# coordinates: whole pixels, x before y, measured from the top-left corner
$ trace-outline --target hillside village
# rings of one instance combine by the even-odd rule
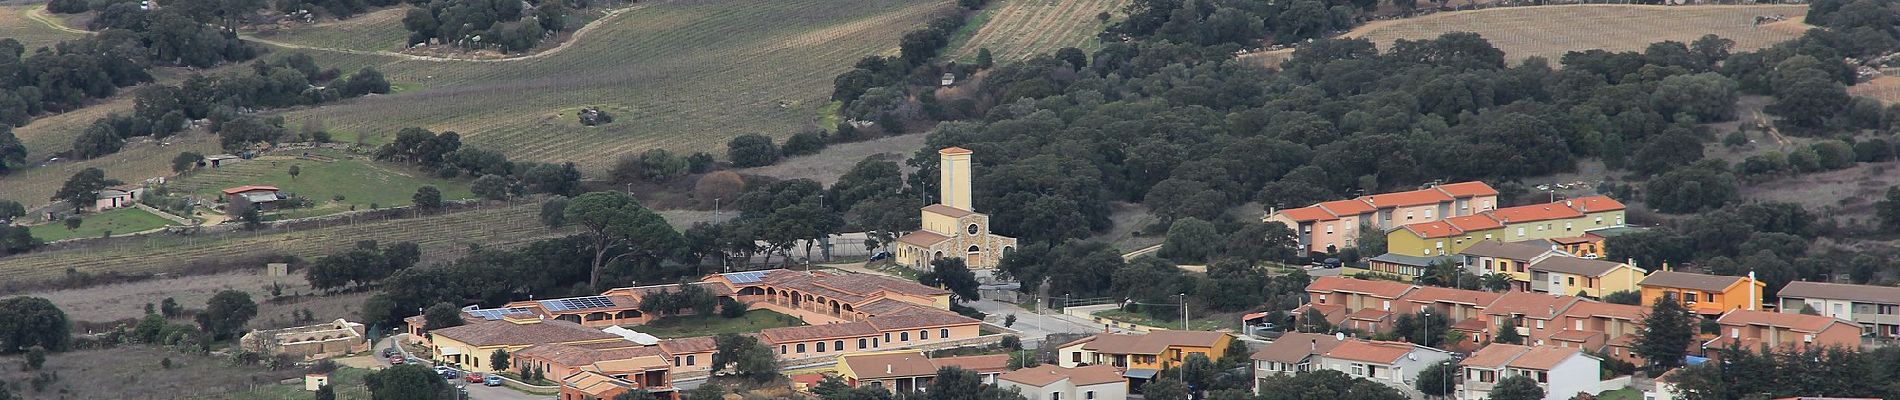
[[[1900,0],[1589,2],[1282,0],[913,0],[229,1],[29,0],[0,7],[0,399],[729,400],[1414,400],[1900,399],[1900,112]]]

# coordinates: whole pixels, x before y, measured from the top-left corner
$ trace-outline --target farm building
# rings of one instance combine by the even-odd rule
[[[274,203],[285,198],[276,186],[256,185],[245,185],[221,190],[226,203],[233,204],[249,204],[257,206],[264,210],[272,209]]]
[[[124,185],[105,189],[97,192],[94,208],[101,211],[111,209],[130,207],[136,204],[143,195],[145,190],[141,187],[134,185]]]
[[[316,359],[367,351],[370,345],[365,338],[365,327],[361,324],[340,319],[328,323],[271,330],[252,331],[240,338],[239,344],[247,350],[267,354],[281,354],[302,357],[306,359]]]

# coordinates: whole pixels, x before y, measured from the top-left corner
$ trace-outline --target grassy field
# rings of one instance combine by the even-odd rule
[[[77,229],[68,229],[63,221],[34,226],[29,229],[33,236],[47,242],[75,238],[89,238],[102,237],[108,232],[115,235],[119,235],[156,229],[172,224],[172,221],[135,207],[118,209],[81,215],[81,226]]]
[[[409,33],[401,24],[401,20],[410,7],[402,6],[371,12],[340,21],[331,21],[308,25],[299,25],[294,28],[250,33],[254,37],[272,41],[317,47],[369,51],[400,50]]]
[[[1513,61],[1535,56],[1545,57],[1555,64],[1565,52],[1578,50],[1641,51],[1651,43],[1670,40],[1687,43],[1706,34],[1714,34],[1736,41],[1735,52],[1757,49],[1798,37],[1805,29],[1798,18],[1760,26],[1753,25],[1753,17],[1778,14],[1793,17],[1804,16],[1806,5],[1723,6],[1563,5],[1536,7],[1511,7],[1462,12],[1442,13],[1416,18],[1375,22],[1351,31],[1346,36],[1367,38],[1387,50],[1396,39],[1430,39],[1447,32],[1466,31],[1478,33],[1507,54],[1507,59]]]
[[[238,390],[225,393],[207,393],[205,397],[193,397],[208,400],[228,399],[233,400],[300,400],[312,398],[312,392],[306,392],[302,382],[291,384],[255,385],[243,390]],[[346,367],[338,369],[330,374],[331,385],[334,390],[338,400],[368,400],[372,397],[363,379],[373,371],[363,369]]]
[[[725,318],[718,315],[703,315],[668,317],[659,319],[645,325],[630,327],[634,330],[661,338],[677,338],[716,335],[726,333],[755,333],[763,329],[807,325],[797,318],[765,309],[750,309],[742,318]]]
[[[68,268],[85,273],[157,274],[185,272],[200,264],[219,264],[252,259],[272,254],[288,254],[309,259],[351,247],[359,240],[376,240],[382,242],[413,241],[421,245],[425,263],[455,258],[467,252],[469,244],[477,244],[489,248],[502,248],[568,233],[548,229],[538,221],[539,203],[524,204],[406,219],[345,221],[308,230],[185,236],[173,235],[149,235],[101,245],[42,251],[0,259],[0,282],[16,285],[27,285],[61,279]]]
[[[995,0],[973,20],[972,24],[954,38],[947,53],[958,60],[973,61],[980,48],[990,48],[994,61],[1000,64],[1025,59],[1038,54],[1049,54],[1062,47],[1077,47],[1090,52],[1101,47],[1096,37],[1108,23],[1097,18],[1100,13],[1118,14],[1129,0]]]
[[[36,391],[28,383],[38,371],[21,371],[22,357],[16,355],[0,358],[0,381],[9,382],[9,390],[17,396],[29,399],[176,399],[226,398],[220,396],[262,385],[274,385],[281,379],[301,377],[303,373],[297,370],[271,371],[255,366],[237,366],[230,364],[225,356],[187,354],[166,348],[140,345],[125,345],[113,349],[73,351],[48,355],[44,371],[58,373],[59,380],[48,384],[43,391]],[[235,399],[310,399],[310,393],[303,391],[299,397],[266,397],[256,396],[228,397]],[[160,365],[165,358],[171,360],[171,369]],[[338,397],[368,399],[368,396],[352,397]]]
[[[227,166],[199,171],[177,180],[170,186],[175,190],[204,198],[218,198],[222,189],[245,185],[273,185],[286,192],[307,198],[318,204],[310,208],[285,210],[275,214],[279,219],[332,214],[345,211],[410,205],[416,189],[426,185],[434,185],[441,191],[444,200],[473,198],[465,181],[439,179],[402,166],[366,160],[359,156],[333,150],[310,150],[310,157],[299,155],[277,155],[261,157]],[[293,178],[287,172],[292,165],[300,167],[300,174]]]
[[[503,151],[516,158],[539,161],[572,160],[598,172],[619,155],[654,148],[722,153],[724,142],[742,133],[759,132],[781,138],[815,125],[835,75],[864,55],[893,52],[900,35],[953,8],[949,0],[793,0],[761,2],[700,0],[657,3],[599,21],[600,25],[563,50],[533,59],[494,62],[426,61],[392,56],[310,51],[324,65],[350,70],[372,64],[408,91],[287,113],[290,119],[319,118],[344,135],[360,134],[375,142],[408,125],[459,132],[467,144]],[[616,123],[592,128],[579,125],[573,112],[593,104],[617,111]]]
[[[0,7],[0,38],[12,38],[22,43],[30,54],[39,47],[49,47],[63,40],[75,39],[82,36],[76,33],[59,30],[30,18],[27,13],[42,6],[40,5],[8,5]]]

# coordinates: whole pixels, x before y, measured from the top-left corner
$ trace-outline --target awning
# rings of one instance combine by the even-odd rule
[[[1129,369],[1124,373],[1124,377],[1142,379],[1153,379],[1159,371],[1152,369]]]
[[[1254,313],[1248,313],[1243,316],[1243,322],[1248,321],[1252,321],[1261,318],[1263,318],[1269,314],[1269,312],[1258,312]]]
[[[462,354],[459,348],[455,347],[441,347],[437,349],[437,353],[441,355],[458,355]]]

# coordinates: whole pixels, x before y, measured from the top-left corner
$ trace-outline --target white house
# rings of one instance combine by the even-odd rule
[[[1341,342],[1331,350],[1317,356],[1316,368],[1343,372],[1350,376],[1365,378],[1374,381],[1407,388],[1412,387],[1417,373],[1432,365],[1450,361],[1453,355],[1448,351],[1402,342],[1349,339]]]
[[[1506,344],[1492,344],[1472,354],[1462,362],[1465,383],[1462,391],[1464,399],[1485,399],[1498,382],[1509,376],[1525,376],[1537,381],[1546,394],[1545,400],[1569,399],[1579,393],[1595,394],[1601,392],[1601,382],[1599,378],[1600,360],[1575,348],[1548,346],[1526,346]]]
[[[144,188],[133,186],[125,186],[123,187],[109,188],[98,191],[94,209],[102,211],[105,210],[134,206],[144,194]]]
[[[1315,356],[1327,353],[1339,345],[1343,339],[1332,335],[1305,333],[1286,333],[1267,346],[1254,353],[1251,358],[1255,371],[1256,379],[1264,379],[1271,376],[1286,375],[1311,371]],[[1260,385],[1256,381],[1254,393],[1259,394]]]
[[[1097,365],[1072,368],[1066,368],[1050,364],[1043,364],[1033,368],[1021,369],[1000,375],[997,379],[998,387],[1005,389],[1017,388],[1027,400],[1125,400],[1127,396],[1127,384],[1118,368],[1106,365]]]

